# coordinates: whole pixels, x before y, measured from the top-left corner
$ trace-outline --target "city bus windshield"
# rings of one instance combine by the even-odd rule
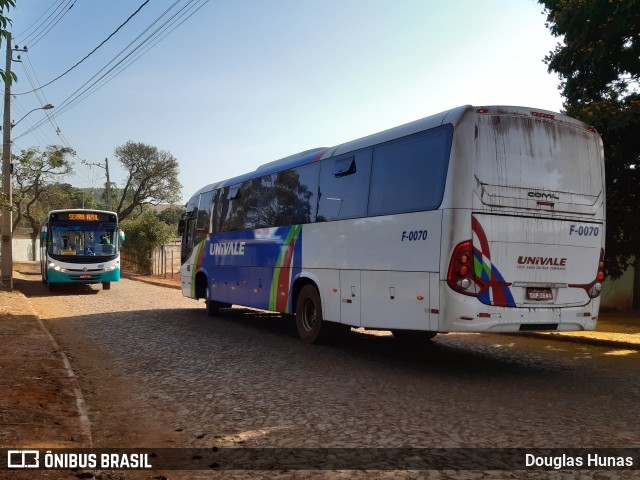
[[[116,224],[94,223],[63,223],[50,225],[48,236],[48,252],[51,255],[66,256],[111,256],[118,253],[118,228]]]

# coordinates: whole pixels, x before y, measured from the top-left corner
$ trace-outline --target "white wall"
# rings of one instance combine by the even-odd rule
[[[34,260],[39,261],[39,240],[36,240],[36,258],[33,258],[33,251],[31,239],[27,238],[17,237],[19,238],[14,237],[12,243],[13,261],[30,261]]]

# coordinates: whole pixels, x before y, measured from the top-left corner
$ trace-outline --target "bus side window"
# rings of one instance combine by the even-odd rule
[[[321,162],[320,173],[320,189],[317,222],[354,218],[365,217],[367,213],[367,206],[369,191],[369,181],[371,169],[371,162],[372,148],[362,150],[339,157],[327,159]]]
[[[368,213],[372,216],[438,209],[442,200],[445,186],[453,129],[450,124],[375,146],[373,159]]]
[[[197,213],[194,244],[197,244],[204,240],[209,233],[211,209],[213,196],[214,191],[209,191],[201,194]]]

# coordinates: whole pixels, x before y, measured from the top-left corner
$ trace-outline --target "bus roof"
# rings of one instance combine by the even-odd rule
[[[205,186],[193,195],[221,187],[230,186],[255,178],[308,164],[338,155],[347,153],[433,128],[445,124],[451,124],[456,125],[464,115],[470,112],[481,112],[490,115],[511,115],[527,117],[537,114],[544,114],[558,122],[568,124],[586,129],[590,127],[578,120],[554,112],[526,107],[508,106],[485,106],[479,107],[468,105],[464,105],[442,112],[402,125],[329,148],[325,147],[312,149],[261,165],[255,171]]]
[[[91,212],[109,214],[116,215],[117,217],[117,212],[112,211],[108,211],[97,209],[91,209],[73,208],[68,209],[62,209],[52,210],[47,213],[47,218],[52,214],[72,212],[73,213],[87,212]]]

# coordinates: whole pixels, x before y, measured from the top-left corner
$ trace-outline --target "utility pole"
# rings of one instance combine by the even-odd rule
[[[107,182],[106,187],[106,194],[107,198],[108,210],[113,211],[113,207],[112,203],[111,192],[110,178],[109,171],[108,158],[105,158],[105,166],[100,163],[92,163],[84,161],[82,163],[88,166],[96,166],[105,169],[106,173],[106,178]]]
[[[108,158],[105,158],[105,165],[107,184],[107,201],[109,208],[110,211],[113,211],[113,208],[111,196],[111,187],[110,182],[109,171]]]
[[[13,291],[12,258],[12,217],[11,140],[11,115],[10,111],[11,105],[10,97],[11,93],[11,65],[12,59],[11,34],[7,33],[6,41],[7,49],[6,55],[4,105],[3,134],[2,171],[2,187],[3,191],[2,202],[1,258],[0,257],[1,277],[2,283],[6,289]]]

